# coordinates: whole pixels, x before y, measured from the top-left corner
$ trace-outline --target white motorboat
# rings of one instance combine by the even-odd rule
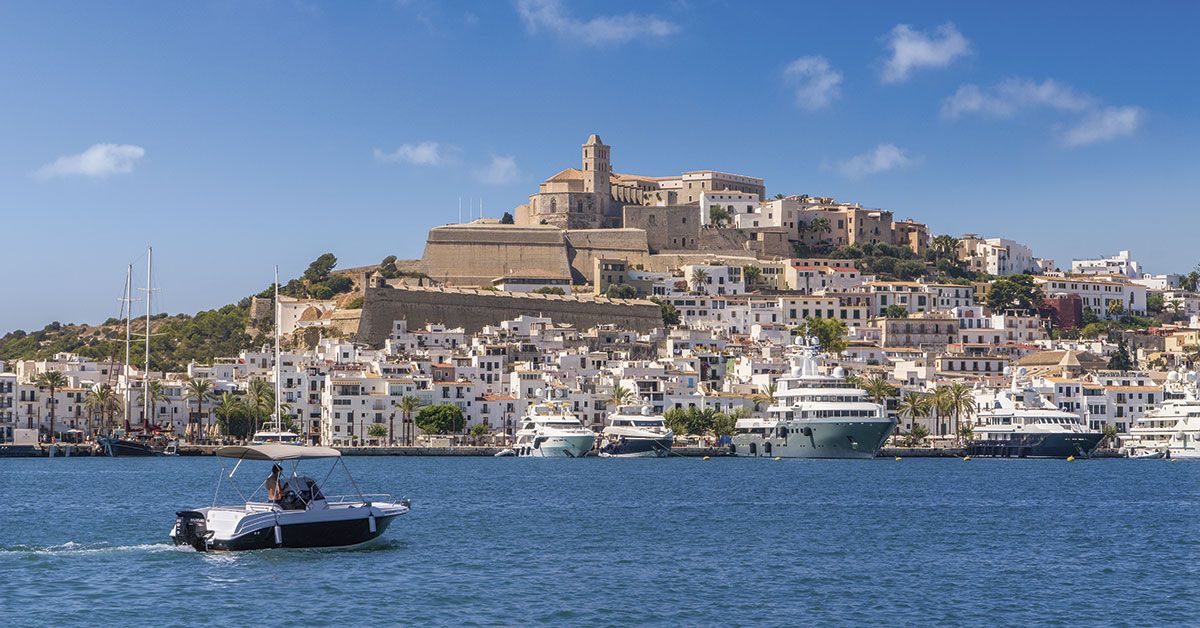
[[[381,536],[394,518],[409,513],[410,503],[406,500],[396,500],[386,495],[366,495],[326,496],[313,478],[296,472],[301,460],[331,460],[349,473],[337,449],[291,445],[269,444],[221,447],[215,455],[238,461],[227,476],[223,468],[218,484],[227,477],[234,486],[232,479],[245,461],[268,461],[280,466],[290,463],[291,468],[279,475],[280,491],[275,499],[268,498],[271,492],[264,480],[242,504],[212,506],[177,512],[170,536],[176,545],[188,545],[199,551],[231,551],[280,548],[346,547],[366,543]],[[329,477],[330,469],[322,477]]]
[[[608,422],[601,435],[600,457],[664,457],[670,454],[674,436],[673,431],[666,426],[663,416],[652,414],[650,406],[636,404],[625,406],[619,406],[616,411],[608,417]]]
[[[515,435],[514,449],[518,457],[556,457],[581,458],[591,451],[597,438],[593,431],[585,427],[572,413],[568,403],[560,401],[544,401],[530,406],[526,414],[521,420],[521,426]]]

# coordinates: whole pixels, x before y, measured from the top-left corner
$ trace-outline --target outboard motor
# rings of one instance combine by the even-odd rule
[[[207,542],[212,535],[207,529],[205,515],[197,511],[178,511],[176,522],[176,534],[172,537],[175,545],[189,545],[198,551],[203,552],[208,550]]]

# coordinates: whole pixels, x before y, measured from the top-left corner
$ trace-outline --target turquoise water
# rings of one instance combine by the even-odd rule
[[[176,509],[211,504],[219,462],[213,458],[145,459],[75,459],[0,460],[0,609],[4,625],[65,624],[245,625],[249,623],[348,624],[806,624],[1196,624],[1200,619],[1200,464],[1162,461],[1044,461],[980,460],[772,461],[759,459],[561,460],[470,458],[347,458],[365,492],[384,491],[413,499],[413,513],[395,522],[382,543],[358,551],[292,550],[207,555],[172,547],[167,536]]]

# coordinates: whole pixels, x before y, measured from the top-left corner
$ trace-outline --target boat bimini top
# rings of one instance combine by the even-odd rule
[[[281,444],[263,444],[261,445],[229,446],[220,447],[215,452],[217,456],[242,460],[266,460],[277,461],[334,458],[341,458],[341,453],[337,449],[322,447],[301,446]]]

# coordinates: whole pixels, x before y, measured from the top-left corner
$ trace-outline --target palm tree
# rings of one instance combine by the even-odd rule
[[[950,405],[953,416],[955,428],[952,432],[958,434],[962,431],[959,425],[961,416],[970,416],[974,414],[977,408],[977,402],[972,394],[971,387],[963,383],[954,383],[949,388]]]
[[[745,284],[748,291],[752,290],[752,286],[754,286],[762,275],[762,271],[759,267],[752,265],[747,265],[742,268]]]
[[[66,386],[68,382],[67,378],[63,373],[51,370],[40,374],[35,378],[35,384],[40,388],[47,388],[49,391],[49,425],[51,442],[56,441],[55,428],[55,422],[57,401],[55,397],[56,391]]]
[[[149,399],[149,412],[148,416],[144,417],[144,425],[149,427],[157,403],[170,401],[162,385],[161,380],[150,380],[146,382],[145,398]]]
[[[816,234],[824,233],[826,234],[831,233],[832,229],[830,221],[823,217],[817,217],[808,222],[804,230]]]
[[[403,416],[406,434],[405,435],[405,445],[411,445],[411,419],[412,413],[418,410],[421,406],[421,402],[418,397],[411,395],[407,395],[402,397],[399,401],[394,403],[400,410]]]
[[[777,391],[777,386],[774,382],[764,388],[763,391],[751,397],[756,411],[763,405],[769,406],[774,404]]]
[[[637,399],[636,393],[632,390],[617,384],[614,388],[608,400],[609,403],[615,407],[635,402]]]
[[[885,399],[896,395],[898,391],[885,377],[876,376],[858,385],[873,398],[876,403],[882,405]]]
[[[246,410],[244,403],[238,396],[231,392],[226,391],[220,395],[216,402],[214,409],[214,413],[218,420],[218,424],[226,435],[234,435],[235,432],[240,432],[240,429],[235,429],[235,423]]]
[[[196,417],[195,422],[198,426],[202,426],[203,406],[205,401],[211,398],[213,390],[213,385],[211,381],[200,378],[195,378],[189,380],[185,388],[185,398],[196,401]],[[189,426],[194,422],[189,417]]]
[[[700,268],[694,268],[689,279],[694,292],[705,292],[704,287],[710,277],[707,272]]]
[[[929,400],[931,412],[935,414],[937,419],[934,425],[934,436],[940,436],[945,431],[943,428],[943,421],[945,417],[953,413],[953,402],[949,387],[942,386],[936,387]]]
[[[910,420],[913,428],[910,432],[916,427],[916,421],[929,415],[930,409],[930,402],[927,395],[917,392],[909,392],[904,394],[897,408],[899,415]]]
[[[111,423],[112,415],[115,410],[117,398],[116,392],[110,384],[106,383],[93,387],[88,393],[85,400],[85,404],[92,413],[99,414],[101,418],[101,429],[97,429],[97,434],[102,430],[103,426]]]
[[[940,235],[933,238],[931,242],[931,246],[936,258],[956,259],[959,240],[949,235]]]
[[[265,419],[274,409],[275,397],[272,385],[264,379],[255,377],[250,380],[247,391],[246,400],[246,405],[255,418],[254,430],[260,429]]]

